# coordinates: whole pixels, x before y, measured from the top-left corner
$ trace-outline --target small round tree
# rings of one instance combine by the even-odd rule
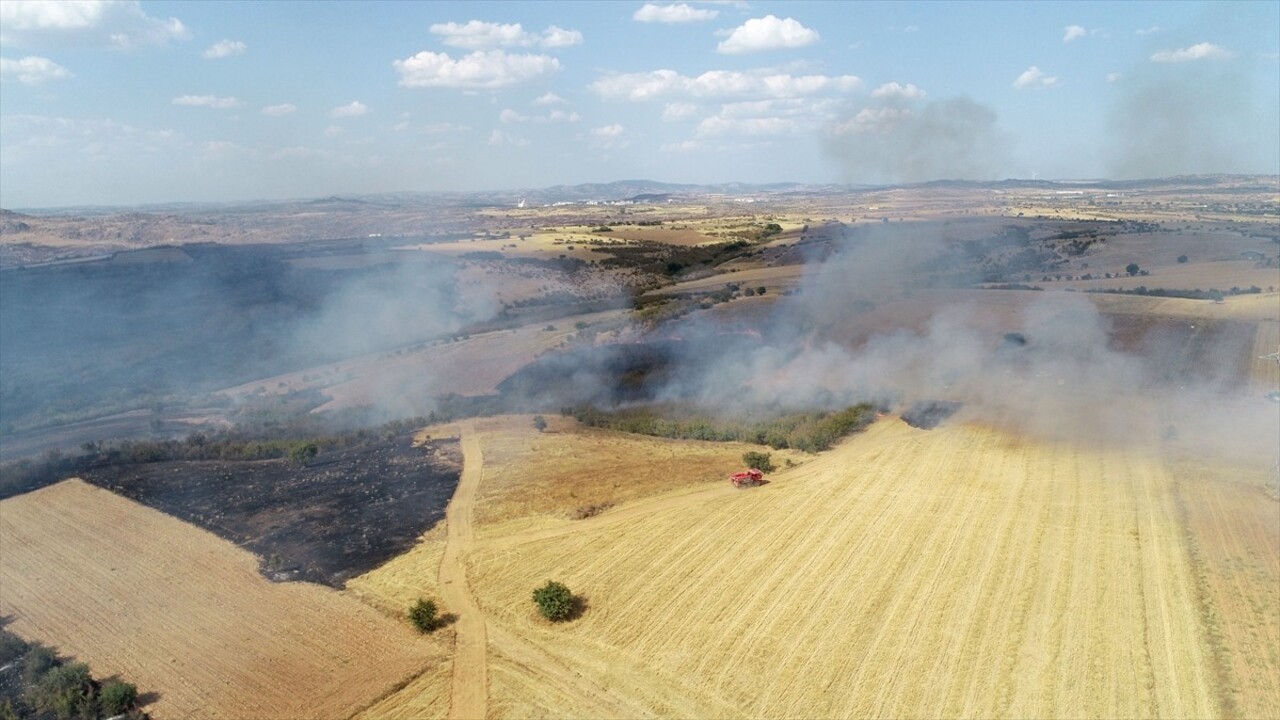
[[[1133,276],[1138,274],[1140,267],[1137,263],[1131,263],[1126,266],[1125,270],[1128,275]]]
[[[574,598],[570,590],[563,584],[553,581],[548,581],[545,585],[533,591],[532,596],[540,614],[545,618],[553,622],[559,622],[567,619],[574,613]]]
[[[409,610],[408,615],[411,622],[421,633],[431,632],[437,626],[438,620],[437,614],[438,610],[434,601],[420,598]]]
[[[544,432],[548,424],[544,417],[541,415],[535,415],[532,421],[533,425],[538,432]]]
[[[765,473],[769,473],[776,469],[771,460],[771,453],[760,452],[756,451],[749,451],[743,454],[743,462],[749,468],[755,469]]]
[[[134,708],[137,702],[137,689],[135,685],[118,680],[110,680],[102,685],[99,697],[99,706],[102,714],[109,718],[120,715]]]

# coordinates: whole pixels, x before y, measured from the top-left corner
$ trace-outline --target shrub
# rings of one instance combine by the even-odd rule
[[[422,633],[430,632],[435,629],[438,623],[438,610],[434,601],[420,598],[410,609],[408,613],[409,618],[413,625]]]
[[[32,684],[39,680],[45,673],[60,664],[56,654],[48,647],[37,645],[25,656],[23,663],[23,679],[28,684]]]
[[[542,415],[535,415],[532,421],[533,427],[539,432],[545,431],[548,423]]]
[[[289,456],[290,462],[297,465],[305,465],[317,456],[319,450],[317,444],[313,442],[299,443],[290,451]]]
[[[1179,264],[1188,263],[1188,256],[1184,254],[1177,257],[1177,261]]]
[[[543,586],[533,591],[532,596],[540,614],[545,618],[553,622],[559,622],[567,619],[574,613],[574,598],[570,590],[563,584],[553,581],[549,581]]]
[[[1137,263],[1129,263],[1125,268],[1126,273],[1131,276],[1138,275],[1140,268]]]
[[[771,461],[771,453],[753,451],[749,451],[743,454],[743,462],[750,468],[759,470],[765,473],[772,472],[775,468]]]
[[[137,690],[135,685],[117,680],[110,680],[103,685],[100,692],[99,703],[101,714],[110,717],[122,714],[134,708],[137,701]]]

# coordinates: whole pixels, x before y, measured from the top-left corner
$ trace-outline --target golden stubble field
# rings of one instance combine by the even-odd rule
[[[304,583],[272,584],[259,575],[257,558],[208,532],[75,479],[0,502],[0,614],[12,620],[8,628],[21,636],[53,645],[59,653],[89,663],[96,677],[118,676],[159,697],[145,709],[156,718],[332,718],[349,716],[424,673],[450,664],[445,638],[421,637],[404,622],[330,589]]]
[[[715,488],[571,526],[479,540],[468,564],[469,582],[490,626],[489,714],[503,716],[627,715],[724,716],[1141,716],[1208,717],[1231,713],[1274,715],[1280,708],[1274,681],[1280,661],[1262,646],[1278,632],[1274,593],[1280,578],[1275,502],[1238,477],[1208,477],[1184,467],[1177,472],[1152,448],[1133,446],[1082,448],[1066,443],[1032,442],[972,424],[921,432],[887,419],[863,435],[754,491],[724,493]],[[548,578],[557,578],[585,596],[589,610],[574,623],[552,627],[535,616],[527,593]],[[535,647],[581,683],[565,685],[565,675],[508,656],[502,637]]]

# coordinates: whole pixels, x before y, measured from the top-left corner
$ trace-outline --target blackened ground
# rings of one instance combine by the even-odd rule
[[[911,426],[922,429],[932,429],[938,426],[961,408],[961,403],[945,401],[923,401],[915,404],[902,415],[902,420]]]
[[[457,441],[435,441],[423,447],[412,447],[410,434],[355,448],[324,452],[302,468],[285,460],[160,462],[93,469],[83,475],[85,480],[209,530],[261,556],[263,574],[271,580],[304,580],[340,588],[346,580],[380,565],[412,547],[420,535],[441,520],[461,474],[461,456]]]

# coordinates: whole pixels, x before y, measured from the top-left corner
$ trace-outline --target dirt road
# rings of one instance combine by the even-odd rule
[[[458,719],[485,718],[487,711],[487,646],[485,620],[468,586],[464,559],[473,544],[472,514],[476,492],[483,474],[483,460],[478,437],[470,423],[461,428],[461,445],[464,457],[464,466],[459,484],[446,512],[447,532],[446,546],[439,570],[439,582],[442,598],[448,610],[456,614],[456,642],[449,717]]]

